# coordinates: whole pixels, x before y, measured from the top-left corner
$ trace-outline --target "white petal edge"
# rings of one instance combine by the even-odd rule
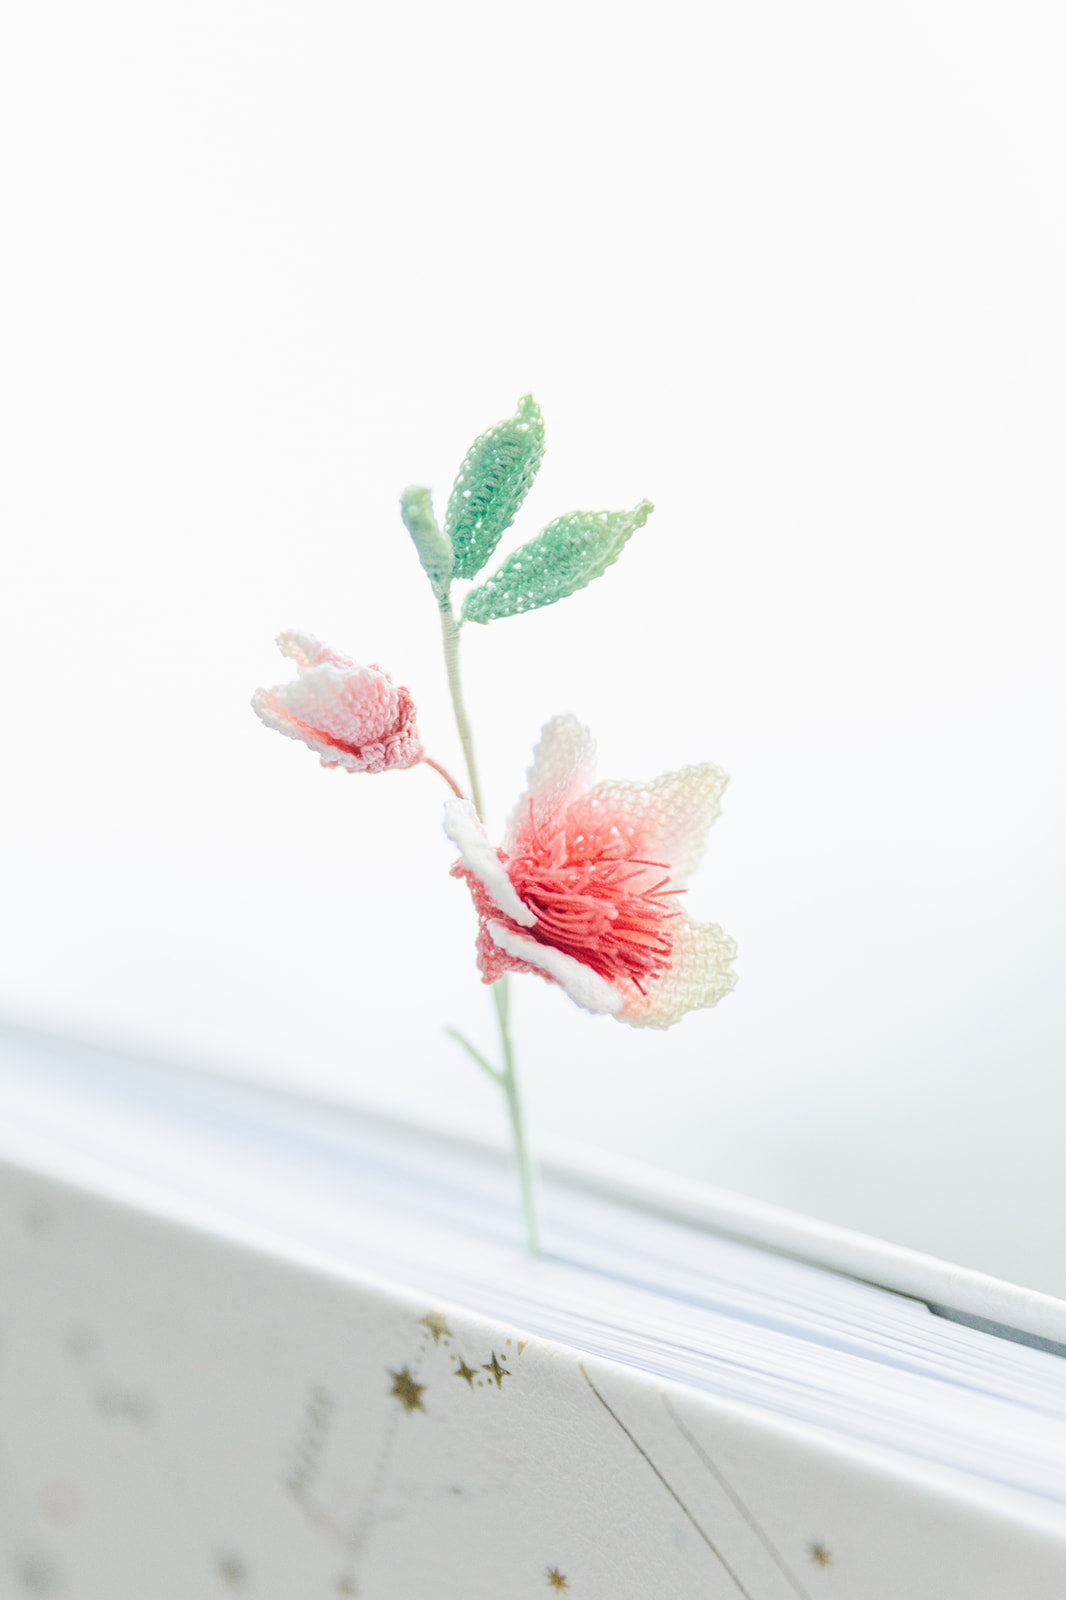
[[[595,1014],[616,1014],[622,1009],[623,997],[614,987],[589,967],[554,947],[543,944],[517,933],[498,922],[490,921],[486,925],[489,934],[495,944],[506,953],[539,969],[555,980],[579,1006]]]
[[[282,708],[277,700],[276,691],[259,688],[254,693],[251,700],[252,708],[266,726],[287,736],[298,738],[302,736],[293,728],[291,714]]]
[[[564,813],[568,805],[588,788],[595,774],[596,744],[590,732],[572,713],[552,717],[543,727],[526,778],[526,787],[509,816],[505,833],[505,847],[513,845],[517,826],[527,818],[532,804],[535,826],[539,828],[550,824]]]
[[[479,879],[497,907],[506,915],[522,926],[532,926],[536,921],[536,916],[519,897],[493,847],[472,803],[465,799],[453,798],[445,802],[444,832],[459,850],[464,866]]]

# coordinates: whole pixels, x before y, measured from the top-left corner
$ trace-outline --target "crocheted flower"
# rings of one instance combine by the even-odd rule
[[[362,666],[306,633],[288,630],[277,637],[279,649],[298,664],[297,678],[276,688],[256,690],[251,706],[267,726],[306,744],[320,756],[323,767],[373,773],[413,767],[423,760],[425,754],[416,729],[414,705],[408,689],[397,685],[376,666]]]
[[[707,831],[718,813],[727,775],[711,763],[691,766],[648,783],[593,782],[595,747],[590,734],[574,717],[563,715],[544,726],[523,794],[509,819],[503,849],[494,849],[469,800],[446,802],[445,831],[462,853],[450,872],[468,883],[479,916],[478,965],[487,984],[509,971],[533,972],[561,986],[581,1007],[638,1026],[669,1027],[689,1010],[713,1005],[736,985],[731,965],[737,946],[717,925],[693,922],[676,902],[703,852]]]

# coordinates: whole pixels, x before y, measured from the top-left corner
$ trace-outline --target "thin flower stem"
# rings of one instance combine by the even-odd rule
[[[526,1134],[522,1102],[517,1077],[509,1021],[509,975],[504,975],[492,985],[499,1027],[504,1066],[503,1074],[498,1074],[507,1102],[519,1175],[528,1246],[531,1254],[536,1256],[541,1254],[535,1187],[535,1177]]]
[[[529,1150],[510,1028],[510,1003],[509,978],[506,974],[492,984],[492,989],[498,1024],[503,1068],[495,1068],[455,1029],[446,1030],[503,1089],[508,1110],[519,1177],[528,1248],[532,1255],[541,1254],[536,1205],[534,1170]],[[445,594],[440,601],[442,638],[450,694],[469,779],[471,797],[478,815],[483,820],[484,812],[471,728],[464,703],[459,663],[459,625],[455,618],[449,595]]]
[[[444,1029],[446,1034],[462,1046],[472,1058],[479,1067],[498,1083],[502,1083],[504,1075],[490,1063],[462,1033],[453,1027],[449,1026]]]
[[[456,621],[449,597],[445,595],[440,604],[441,624],[445,663],[453,708],[470,784],[470,793],[479,818],[484,816],[482,799],[476,764],[472,732],[464,702],[459,665],[459,625]]]
[[[423,756],[422,763],[426,765],[438,773],[450,787],[455,795],[460,798],[465,798],[463,791],[453,777],[444,766],[427,756]]]

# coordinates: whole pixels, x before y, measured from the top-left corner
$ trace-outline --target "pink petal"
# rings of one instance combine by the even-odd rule
[[[371,667],[360,666],[340,667],[330,661],[299,670],[297,677],[275,690],[280,705],[300,722],[345,745],[359,747],[381,740],[395,728],[399,719],[400,690],[388,677]]]
[[[553,946],[542,944],[495,921],[490,921],[484,926],[493,943],[513,958],[537,969],[564,989],[571,999],[588,1011],[598,1014],[617,1014],[621,1009],[624,997],[595,971]]]
[[[530,832],[551,831],[561,825],[567,806],[587,789],[594,775],[596,746],[590,732],[573,715],[556,716],[544,725],[526,779],[526,789],[511,813],[505,835],[507,854],[521,853],[522,842]]]
[[[282,631],[276,638],[276,642],[283,655],[294,660],[301,669],[327,662],[343,667],[353,666],[354,662],[344,654],[331,648],[310,633],[294,629]]]
[[[571,804],[567,818],[568,837],[583,833],[596,835],[615,830],[647,860],[662,863],[669,867],[671,887],[682,888],[702,857],[709,828],[719,813],[728,775],[712,763],[703,763],[663,775],[647,783],[611,780],[598,783]]]
[[[634,993],[627,997],[618,1019],[633,1026],[667,1029],[690,1010],[713,1006],[735,987],[737,979],[731,965],[737,951],[736,943],[717,925],[696,923],[682,913],[672,924],[673,947],[671,965],[663,975],[648,984],[646,996]]]
[[[362,666],[309,635],[292,629],[278,636],[279,647],[299,665],[296,678],[280,687],[256,690],[251,705],[267,726],[304,743],[319,755],[324,766],[369,773],[413,767],[423,759],[424,751],[417,732],[415,708],[409,692],[375,666]]]
[[[280,703],[277,690],[258,689],[252,697],[252,707],[266,725],[284,735],[301,741],[322,758],[322,765],[332,767],[341,766],[352,772],[366,771],[366,762],[361,752],[343,751],[331,740],[317,730],[299,721]]]

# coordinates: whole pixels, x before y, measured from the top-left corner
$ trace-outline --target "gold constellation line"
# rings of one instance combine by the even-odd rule
[[[699,1536],[718,1561],[745,1600],[754,1600],[724,1556],[649,1455],[630,1430],[609,1404],[588,1375],[583,1362],[578,1361],[578,1366],[588,1385],[597,1399],[655,1474]]]

